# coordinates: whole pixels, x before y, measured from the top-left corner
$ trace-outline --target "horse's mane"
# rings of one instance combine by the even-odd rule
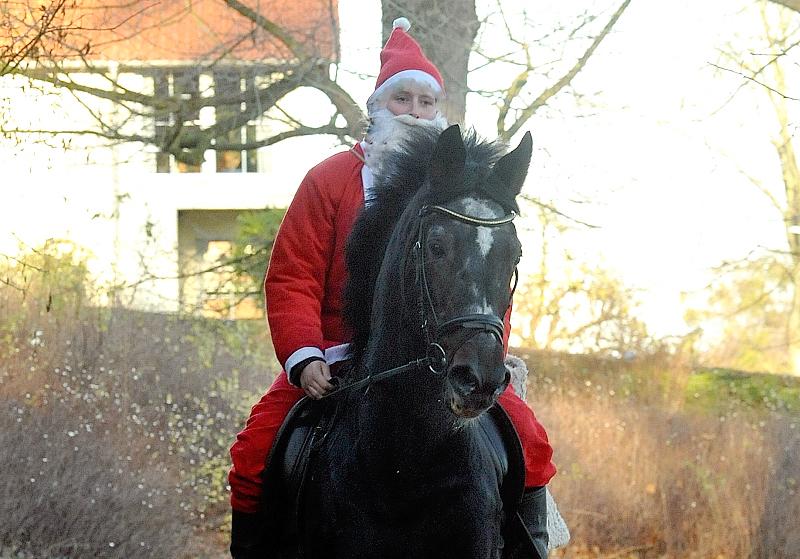
[[[506,152],[507,146],[499,141],[491,142],[483,140],[471,129],[462,134],[467,156],[466,163],[461,179],[450,188],[434,190],[429,188],[428,169],[441,131],[430,127],[417,127],[400,145],[399,149],[388,158],[382,175],[374,177],[374,192],[356,221],[348,239],[345,256],[348,275],[343,294],[344,318],[353,331],[350,354],[354,366],[361,362],[371,331],[370,324],[376,280],[390,239],[399,220],[406,210],[416,214],[423,205],[444,204],[472,191],[499,202],[507,211],[519,211],[514,197],[503,199],[502,189],[492,189],[486,180],[495,164]]]

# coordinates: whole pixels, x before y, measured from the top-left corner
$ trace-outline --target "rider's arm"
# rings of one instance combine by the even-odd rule
[[[284,218],[274,243],[270,264],[265,281],[268,319],[276,355],[295,386],[301,386],[300,373],[311,361],[325,359],[324,350],[349,341],[349,334],[343,324],[341,314],[341,292],[345,279],[344,247],[353,222],[363,206],[363,187],[361,178],[362,160],[353,152],[342,152],[327,159],[310,170],[302,182]]]
[[[283,220],[273,246],[270,263],[265,280],[265,289],[268,319],[272,338],[278,360],[290,374],[295,366],[302,362],[315,359],[324,360],[324,345],[321,314],[332,250],[334,230],[333,219],[334,211],[330,197],[324,190],[325,184],[316,179],[311,171],[302,182]],[[299,373],[291,379],[294,384],[299,385]]]

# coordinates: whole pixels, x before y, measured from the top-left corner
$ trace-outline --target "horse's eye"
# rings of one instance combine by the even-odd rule
[[[436,242],[428,242],[428,249],[432,257],[437,258],[441,258],[445,256],[445,251],[443,247],[440,243]]]

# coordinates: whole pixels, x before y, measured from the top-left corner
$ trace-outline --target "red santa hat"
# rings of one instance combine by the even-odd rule
[[[434,91],[439,99],[444,97],[444,90],[443,81],[440,74],[434,65],[425,57],[416,41],[407,32],[411,26],[408,18],[402,17],[393,21],[393,30],[380,55],[381,67],[377,80],[375,92],[370,96],[370,101],[376,99],[380,93],[384,91],[393,84],[403,79],[412,79],[429,85]]]

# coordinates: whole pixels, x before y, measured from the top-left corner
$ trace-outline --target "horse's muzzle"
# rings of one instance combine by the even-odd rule
[[[450,361],[446,377],[446,386],[447,400],[450,410],[456,415],[463,418],[476,418],[494,404],[498,396],[506,387],[510,378],[503,362],[503,345],[497,342],[496,337],[485,332],[474,336],[457,350]]]

